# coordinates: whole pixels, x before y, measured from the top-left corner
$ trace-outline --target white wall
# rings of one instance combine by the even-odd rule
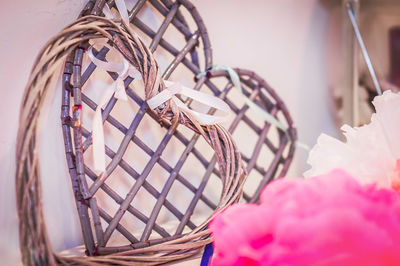
[[[300,140],[312,146],[321,132],[335,135],[336,131],[328,109],[328,67],[329,63],[326,49],[330,19],[330,13],[316,0],[255,0],[251,1],[229,0],[194,0],[208,28],[213,48],[214,62],[223,65],[247,68],[255,71],[266,79],[269,84],[274,88],[287,104],[299,131]],[[0,133],[0,255],[3,265],[15,265],[19,261],[17,217],[16,213],[14,175],[15,140],[18,124],[18,114],[20,102],[30,69],[38,51],[50,37],[74,19],[83,5],[83,0],[63,1],[46,0],[36,1],[9,1],[1,0],[0,22],[0,81],[3,98],[0,108],[2,129]],[[62,227],[64,231],[52,238],[56,248],[69,247],[79,242],[79,229],[66,222]],[[70,189],[68,177],[63,181],[56,181],[53,176],[46,176],[46,188],[51,187],[56,193],[55,197],[61,198],[70,195]],[[300,175],[305,168],[305,151],[299,151],[291,171],[291,175]],[[62,149],[53,156],[57,162],[46,162],[50,166],[63,164],[64,160]],[[49,131],[56,133],[58,129],[55,124]],[[57,215],[56,207],[50,206],[53,215]],[[61,138],[42,140],[63,142]],[[67,210],[73,211],[72,204],[66,204]],[[49,224],[50,230],[53,225]]]
[[[194,2],[203,16],[212,40],[215,63],[252,69],[261,75],[278,93],[285,101],[298,128],[300,141],[312,146],[321,131],[335,136],[336,130],[329,112],[328,89],[333,83],[329,80],[330,60],[327,53],[328,41],[332,30],[330,26],[337,27],[337,21],[331,20],[329,10],[322,5],[323,1],[307,0],[298,1],[290,0],[277,1],[265,0],[241,1],[220,0],[211,5],[211,1],[204,1],[198,0]],[[296,157],[296,163],[292,167],[291,175],[300,175],[305,168],[305,162],[306,152],[299,150]]]
[[[40,1],[9,1],[1,0],[0,16],[1,22],[0,30],[1,34],[0,41],[0,80],[3,99],[0,109],[1,114],[0,153],[0,251],[1,264],[6,265],[15,265],[19,262],[18,231],[15,197],[14,173],[15,169],[15,146],[20,102],[32,65],[37,53],[49,38],[74,19],[83,5],[82,0],[64,1],[54,1],[50,0]]]

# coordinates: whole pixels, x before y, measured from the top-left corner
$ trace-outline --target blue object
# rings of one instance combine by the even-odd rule
[[[214,251],[213,244],[212,242],[205,246],[204,252],[201,261],[200,266],[208,266],[209,264]]]

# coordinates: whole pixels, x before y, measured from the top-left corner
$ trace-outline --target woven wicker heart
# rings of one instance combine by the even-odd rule
[[[68,161],[74,163],[74,167],[69,167],[73,183],[85,241],[89,254],[100,254],[118,252],[128,250],[132,261],[148,261],[159,262],[187,256],[200,249],[210,240],[206,221],[194,227],[189,234],[165,237],[149,242],[148,238],[153,230],[161,235],[168,233],[158,227],[155,219],[163,204],[166,205],[168,191],[174,180],[178,178],[179,169],[189,152],[185,152],[173,170],[162,192],[158,194],[157,201],[150,218],[144,217],[130,205],[141,186],[149,190],[149,186],[146,187],[146,177],[160,156],[163,148],[157,149],[145,169],[130,189],[125,198],[119,198],[105,183],[108,176],[98,179],[89,187],[85,174],[86,170],[83,161],[82,133],[85,131],[81,125],[81,81],[80,77],[81,59],[80,52],[83,48],[78,48],[75,54],[72,91],[74,95],[73,116],[74,146],[70,138],[66,137],[66,146]],[[87,16],[74,23],[48,43],[36,62],[28,84],[22,107],[17,152],[18,163],[17,174],[17,191],[32,189],[32,193],[21,193],[19,200],[20,217],[32,217],[26,221],[21,219],[21,233],[29,243],[20,243],[30,248],[23,255],[27,263],[38,263],[38,259],[45,261],[55,259],[48,243],[45,229],[38,230],[35,226],[42,226],[42,219],[39,184],[39,174],[37,170],[37,156],[35,142],[35,129],[41,103],[56,69],[72,49],[79,45],[84,45],[87,39],[108,38],[133,66],[138,66],[143,78],[146,99],[151,98],[165,88],[163,81],[157,82],[159,69],[150,52],[130,29],[125,26],[121,27],[109,20],[98,17]],[[168,127],[168,132],[163,141],[168,142],[179,123],[183,124],[201,134],[215,151],[215,159],[219,162],[223,186],[221,197],[217,208],[222,209],[240,198],[245,171],[238,151],[228,132],[219,125],[205,127],[176,109],[173,102],[168,102],[163,107],[152,113],[159,120],[163,120]],[[142,237],[144,241],[120,247],[105,247],[114,230],[118,231],[132,242],[136,240],[132,234],[126,230],[120,221],[127,210],[147,222]],[[121,204],[114,217],[109,217],[97,204],[95,195],[99,187]],[[128,130],[124,139],[128,142],[132,139],[136,123],[134,122]],[[90,205],[97,246],[95,248],[88,210]],[[100,217],[110,224],[103,233]],[[77,261],[79,258],[57,258],[66,262]],[[122,168],[122,159],[115,160],[118,154],[113,159],[113,163],[117,162]],[[63,103],[63,109],[69,109],[69,100]],[[177,214],[173,205],[167,206],[172,213]],[[123,154],[125,140],[121,145],[119,151]],[[185,149],[190,149],[195,141],[191,141]],[[69,121],[65,118],[64,123],[68,130]],[[159,244],[149,248],[143,247],[150,244]],[[141,107],[144,115],[146,107]],[[187,225],[190,215],[186,215]],[[161,255],[154,255],[156,251]],[[160,84],[157,88],[154,84]]]
[[[115,253],[107,257],[73,258],[53,257],[44,229],[32,228],[38,223],[21,220],[21,235],[27,236],[21,246],[30,247],[23,252],[27,264],[56,260],[70,263],[89,264],[93,262],[111,264],[135,262],[160,263],[188,256],[197,252],[210,240],[207,228],[207,216],[239,199],[244,180],[240,170],[244,168],[240,161],[240,155],[229,135],[222,127],[201,127],[183,115],[171,112],[168,105],[157,113],[147,111],[144,100],[156,94],[158,90],[147,89],[144,94],[133,84],[129,77],[125,82],[129,98],[136,111],[128,114],[128,123],[123,123],[113,113],[119,104],[114,97],[103,111],[104,125],[122,133],[120,144],[114,148],[108,146],[106,150],[110,170],[107,180],[97,177],[86,162],[85,158],[91,145],[91,135],[85,124],[80,122],[81,107],[83,102],[83,111],[96,108],[96,103],[81,89],[96,68],[90,64],[87,69],[82,69],[82,61],[88,39],[106,37],[134,64],[143,66],[145,58],[152,63],[145,84],[152,84],[153,77],[150,73],[159,71],[157,64],[152,61],[152,51],[158,61],[162,61],[161,49],[172,55],[162,77],[179,80],[182,75],[193,76],[212,66],[210,46],[206,30],[197,12],[189,2],[181,0],[175,3],[167,1],[150,1],[151,5],[166,18],[157,32],[153,31],[139,18],[140,10],[146,6],[146,1],[138,1],[130,13],[133,23],[142,34],[151,37],[147,42],[149,49],[139,40],[119,33],[134,34],[127,28],[121,28],[106,20],[98,19],[94,26],[90,17],[81,20],[70,27],[66,39],[56,39],[49,43],[37,65],[29,84],[21,119],[21,125],[30,124],[26,129],[20,129],[21,138],[18,144],[19,169],[17,175],[17,186],[22,192],[33,183],[32,193],[19,198],[20,218],[34,210],[33,220],[42,220],[39,189],[39,175],[36,169],[37,158],[34,151],[35,139],[35,122],[42,97],[36,96],[45,94],[47,81],[51,77],[54,63],[58,63],[65,55],[69,55],[64,72],[64,94],[62,110],[63,127],[67,156],[86,246],[90,255]],[[244,132],[243,127],[253,135],[255,142],[251,145],[247,142],[242,150],[251,179],[259,178],[255,185],[246,188],[245,200],[256,201],[263,186],[276,176],[284,176],[291,161],[295,132],[285,106],[264,81],[253,73],[237,69],[245,89],[245,95],[286,124],[288,131],[283,133],[257,117],[237,97],[225,72],[210,71],[208,76],[198,80],[194,87],[224,98],[237,115],[228,125],[231,132]],[[149,143],[147,139],[139,135],[142,127],[153,127],[162,117],[164,127],[149,131],[153,133],[161,132],[162,140]],[[176,28],[186,43],[177,48],[169,42],[166,33],[172,27]],[[198,132],[204,131],[203,135],[213,146],[204,153],[206,144],[198,134],[193,134],[182,125],[168,123],[178,116],[181,123]],[[131,146],[136,156],[147,158],[143,169],[126,157]],[[120,175],[128,176],[127,191],[121,194],[113,185],[113,180],[120,184]],[[103,2],[98,0],[95,4],[89,2],[83,13],[98,14]],[[176,152],[178,159],[172,162],[163,156],[169,147],[184,147]],[[183,8],[191,14],[197,28],[191,31],[185,18],[179,11]],[[158,220],[166,213],[176,221],[172,227]],[[199,51],[195,46],[200,43],[204,52],[204,66],[200,68]],[[123,238],[126,244],[117,246],[112,244],[112,238],[119,235]],[[206,194],[209,186],[220,186],[219,195]],[[164,182],[152,182],[160,172],[166,173]],[[109,201],[117,202],[118,208],[110,211],[106,206]],[[142,231],[137,234],[129,226],[135,225],[142,223]],[[151,201],[151,208],[140,208],[140,202]],[[73,116],[69,118],[71,93],[73,97]],[[108,51],[103,48],[96,56],[101,59]],[[208,213],[204,219],[196,220],[197,213]],[[27,204],[30,200],[36,208],[31,209]],[[139,61],[131,57],[136,51]],[[220,171],[215,168],[217,161],[220,165]],[[189,201],[182,207],[183,198]],[[138,52],[140,46],[146,54]],[[69,46],[64,43],[68,40],[72,40]],[[105,29],[102,33],[97,32],[99,28]],[[193,169],[185,173],[185,167]],[[187,69],[193,74],[184,74]],[[111,8],[114,1],[108,1]],[[131,42],[134,49],[128,49]],[[74,138],[70,137],[72,128]],[[109,73],[115,79],[115,73]],[[217,153],[213,157],[213,148]]]
[[[127,92],[136,108],[124,110],[123,115],[132,114],[125,124],[120,121],[125,119],[115,112],[117,101],[114,97],[103,110],[103,119],[109,132],[118,130],[125,136],[117,142],[122,145],[108,144],[106,153],[110,160],[105,177],[112,176],[108,183],[100,182],[105,178],[96,176],[90,164],[85,164],[87,157],[78,154],[78,163],[73,162],[71,141],[66,142],[71,170],[82,165],[81,177],[90,186],[83,191],[76,191],[77,197],[91,198],[100,187],[100,191],[96,195],[99,206],[93,206],[91,210],[97,218],[97,224],[103,224],[105,232],[102,237],[103,228],[98,228],[97,242],[92,235],[90,221],[86,219],[88,210],[82,210],[78,202],[78,209],[83,220],[86,224],[86,235],[92,250],[97,246],[97,252],[103,254],[155,244],[174,238],[193,230],[206,219],[196,221],[202,213],[206,218],[215,210],[220,208],[218,202],[220,193],[225,190],[216,178],[220,176],[216,167],[216,158],[207,157],[199,142],[199,135],[188,134],[184,132],[184,128],[160,129],[155,126],[159,118],[152,113],[145,114],[146,104],[137,89],[129,85],[132,79],[127,79],[124,83],[128,85]],[[206,79],[200,79],[193,87],[206,91],[224,99],[236,114],[236,118],[229,123],[231,133],[236,129],[243,135],[246,141],[238,141],[243,144],[242,153],[247,162],[247,170],[252,173],[251,180],[246,188],[245,199],[249,201],[256,201],[264,185],[276,176],[284,176],[293,156],[295,134],[290,117],[284,105],[271,88],[260,78],[253,73],[243,70],[242,81],[248,97],[274,116],[279,116],[290,130],[285,134],[259,118],[244,106],[237,91],[231,90],[232,85],[223,72],[209,71]],[[199,28],[193,34],[178,12],[178,7],[183,2],[187,8],[188,2],[184,1],[173,4],[168,12],[160,2],[152,1],[152,5],[167,17],[156,34],[150,31],[138,17],[133,17],[134,30],[138,30],[152,38],[149,48],[156,56],[161,58],[160,50],[164,49],[174,55],[163,73],[164,78],[182,76],[182,67],[187,68],[196,75],[200,72],[198,58],[195,47],[201,35],[203,41],[208,42],[205,28],[194,9],[189,7]],[[169,24],[173,26],[179,22],[184,26],[182,40],[188,40],[181,50],[173,49],[166,33]],[[97,104],[85,91],[77,90],[73,96],[83,100],[85,111],[96,110]],[[86,138],[82,145],[85,156],[91,144],[90,126],[83,124],[82,132],[75,132],[75,138]],[[187,147],[174,152],[182,152],[177,161],[169,160],[172,155],[168,151],[179,146]],[[64,80],[69,84],[73,64],[72,60],[66,65]],[[92,63],[83,73],[82,84],[86,82],[95,69]],[[165,223],[165,215],[178,222],[170,228]],[[206,60],[209,63],[210,45],[204,45]],[[132,190],[117,189],[121,182],[131,186]],[[216,193],[211,193],[206,189],[211,186],[222,188]],[[83,48],[80,50],[74,61],[82,61]],[[97,54],[97,58],[103,58],[108,50],[103,49]],[[128,180],[124,180],[121,173],[112,171],[119,169],[126,173]],[[110,242],[119,243],[119,248],[112,248]],[[69,102],[69,95],[65,93],[64,103]],[[69,114],[67,108],[62,116],[67,119]],[[153,143],[148,141],[149,135],[153,135]],[[135,217],[142,222],[136,223],[131,216]],[[190,172],[188,168],[196,169],[196,173]],[[184,57],[190,52],[191,60]],[[176,23],[171,15],[176,14]],[[153,203],[146,206],[143,201]],[[143,228],[143,232],[136,232],[139,228]],[[163,174],[166,181],[160,181]],[[129,194],[129,201],[123,201]],[[123,236],[116,240],[118,233]],[[143,134],[143,128],[147,128],[147,132]],[[118,205],[126,205],[117,210]],[[70,135],[64,134],[67,141]],[[129,178],[138,182],[129,182]],[[115,201],[114,210],[111,201]],[[127,243],[121,248],[121,242]],[[142,166],[138,163],[143,158]],[[177,197],[179,193],[186,196]],[[194,77],[190,73],[185,76]],[[244,139],[239,135],[237,139]],[[149,119],[150,115],[154,120]],[[84,179],[85,174],[88,180]]]
[[[98,217],[97,224],[103,224],[107,230],[119,214],[121,209],[140,220],[146,231],[137,234],[132,233],[134,220],[119,219],[115,230],[128,240],[128,245],[117,248],[121,250],[156,244],[177,237],[196,229],[196,221],[203,206],[208,207],[202,212],[211,215],[212,211],[220,208],[218,194],[210,194],[207,188],[224,185],[217,178],[221,176],[216,168],[217,159],[202,153],[199,135],[188,134],[182,127],[161,129],[157,124],[158,118],[151,112],[147,114],[139,109],[146,105],[133,88],[128,88],[128,94],[138,109],[130,119],[130,125],[124,126],[112,113],[118,102],[113,99],[103,113],[106,125],[125,134],[120,146],[114,149],[107,146],[106,152],[110,159],[109,167],[109,183],[102,183],[103,177],[99,178],[87,163],[81,175],[89,179],[90,187],[85,191],[80,190],[76,191],[79,198],[86,193],[88,199],[96,195],[91,205],[92,217]],[[248,169],[252,171],[252,185],[244,195],[247,201],[256,201],[262,188],[275,176],[283,176],[289,166],[294,150],[293,142],[295,131],[291,128],[286,134],[262,120],[248,117],[254,115],[243,102],[237,101],[238,92],[234,89],[225,71],[208,71],[206,83],[215,88],[213,92],[221,97],[229,104],[236,115],[229,123],[229,129],[239,141],[244,138],[242,150]],[[275,116],[280,116],[282,121],[291,124],[290,117],[273,90],[259,77],[254,73],[236,68],[245,89],[245,95]],[[110,240],[111,235],[103,235],[103,228],[98,228],[97,252],[111,252],[117,249],[102,247],[100,243]],[[86,139],[83,144],[83,152],[87,152],[91,143],[89,130],[84,128],[88,125],[83,124],[75,134],[78,138],[80,129]],[[122,207],[117,211],[107,207],[107,197],[122,206],[129,195],[128,207]],[[166,212],[172,214],[172,219],[177,222],[172,229],[161,221]],[[125,181],[120,172],[112,173],[114,165],[125,171],[133,182]],[[83,93],[79,96],[90,109],[95,109],[96,105]],[[147,143],[146,136],[159,133],[163,135],[154,143]],[[174,152],[182,152],[177,161],[170,160],[169,148],[175,148]],[[127,192],[117,192],[119,183],[129,184],[133,187]],[[87,216],[87,210],[82,210],[78,200],[78,209],[83,217]],[[226,83],[221,92],[213,83]],[[162,174],[166,172],[164,184],[157,182]],[[99,186],[104,194],[89,192]],[[72,148],[67,140],[68,155],[72,156]],[[143,166],[138,165],[141,156],[145,157]],[[143,199],[153,203],[149,206],[143,203]],[[72,175],[73,180],[79,181],[76,175]],[[70,168],[74,169],[76,164],[71,164]],[[186,148],[175,149],[179,145]],[[133,154],[128,157],[129,149]],[[143,135],[143,126],[147,128]],[[195,168],[195,172],[186,170]],[[73,95],[80,95],[77,90]],[[86,158],[78,154],[79,158]],[[135,227],[142,227],[139,223]],[[221,187],[220,193],[225,189]]]

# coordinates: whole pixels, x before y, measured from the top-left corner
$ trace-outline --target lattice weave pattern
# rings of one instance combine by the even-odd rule
[[[195,81],[194,89],[206,90],[223,99],[236,115],[229,127],[229,133],[221,126],[203,127],[194,120],[184,115],[169,103],[153,112],[148,109],[145,101],[164,88],[164,84],[156,85],[159,72],[163,78],[178,80],[182,69],[189,70],[193,77],[212,67],[211,47],[203,21],[194,6],[186,0],[171,1],[167,0],[138,0],[129,12],[131,27],[125,25],[119,26],[111,21],[98,17],[105,3],[112,9],[115,1],[88,1],[80,16],[86,16],[63,31],[50,41],[35,64],[22,107],[20,129],[17,179],[19,215],[24,218],[29,212],[31,219],[20,219],[21,241],[25,264],[44,263],[90,264],[94,263],[123,264],[136,262],[155,264],[183,258],[195,254],[207,243],[211,241],[206,225],[212,216],[199,224],[192,220],[196,207],[200,202],[216,213],[239,198],[244,184],[244,173],[248,172],[258,186],[253,189],[244,188],[244,200],[253,202],[257,201],[263,187],[276,177],[284,176],[292,160],[296,135],[291,118],[283,102],[264,80],[251,71],[235,69],[240,76],[245,96],[273,115],[287,126],[287,133],[278,130],[268,123],[257,121],[247,106],[237,102],[231,82],[225,71],[208,71],[206,76]],[[40,200],[40,177],[35,145],[35,122],[52,74],[65,58],[61,115],[66,155],[86,248],[89,255],[108,255],[103,257],[67,258],[53,254],[47,238],[45,226],[42,220]],[[91,145],[91,133],[81,120],[82,106],[94,110],[98,107],[95,101],[82,89],[97,67],[92,63],[84,70],[82,62],[89,39],[106,37],[143,75],[146,93],[142,97],[129,76],[124,82],[128,96],[138,109],[127,127],[111,113],[117,104],[117,98],[112,98],[102,112],[103,122],[112,126],[124,135],[117,151],[106,145],[106,154],[111,160],[103,176],[98,177],[84,161],[84,156]],[[136,134],[147,115],[162,125],[165,134],[157,148],[152,148]],[[117,168],[124,170],[135,182],[126,196],[121,195],[106,183]],[[194,194],[189,205],[183,213],[167,196],[176,182]],[[185,176],[181,170],[189,155],[195,157],[205,169],[200,185],[194,185],[190,176]],[[250,153],[245,153],[242,146],[236,147],[229,134],[242,127],[248,128],[256,141]],[[129,145],[135,145],[150,157],[143,170],[136,170],[123,156]],[[146,215],[131,203],[142,188],[153,197],[156,203],[150,214]],[[177,163],[172,166],[161,155],[168,144],[176,138],[185,148]],[[221,178],[223,189],[219,202],[203,193],[213,174]],[[173,214],[179,222],[173,234],[156,221],[162,207]],[[139,16],[146,6],[156,10],[164,19],[156,31]],[[156,165],[169,172],[169,177],[160,191],[147,178]],[[146,225],[139,238],[127,229],[121,221],[126,214],[132,215]],[[121,206],[113,216],[97,200],[100,191]],[[216,156],[208,160],[197,147],[202,135],[216,152]],[[111,236],[117,231],[131,244],[122,246],[108,246]],[[184,46],[178,48],[166,34],[173,29],[184,39]],[[160,50],[171,55],[166,69],[161,70],[157,63]],[[104,60],[108,51],[106,47],[94,53],[98,59]],[[185,125],[199,134],[188,137],[180,124]],[[189,26],[187,12],[197,26],[194,30]],[[271,160],[262,159],[266,151],[273,156]],[[278,143],[270,138],[271,133],[276,133]],[[115,80],[118,74],[109,72],[110,77]],[[28,202],[32,203],[35,208],[28,209]],[[30,123],[24,132],[24,123]],[[160,237],[152,238],[153,232]],[[217,161],[221,169],[215,168]],[[260,176],[258,182],[253,176]],[[142,42],[147,39],[147,46]]]
[[[162,76],[167,79],[181,67],[188,69],[194,77],[201,72],[212,67],[211,47],[207,31],[201,18],[196,9],[190,2],[183,0],[173,2],[169,0],[150,1],[142,0],[134,5],[129,13],[130,20],[135,30],[151,40],[149,44],[150,50],[155,53],[155,58],[158,59],[157,51],[165,51],[173,56]],[[288,129],[287,134],[279,133],[280,143],[273,144],[268,135],[263,139],[265,144],[274,155],[279,149],[281,155],[277,154],[277,159],[270,162],[263,162],[264,165],[272,165],[266,170],[259,165],[253,163],[246,167],[249,172],[253,169],[266,180],[270,180],[277,176],[284,176],[292,159],[294,148],[294,143],[297,138],[296,131],[286,106],[271,87],[261,78],[254,73],[243,69],[243,73],[251,73],[250,77],[247,74],[243,76],[244,86],[256,91],[252,99],[263,108],[275,116],[282,115],[279,119],[286,124]],[[230,129],[231,134],[240,122],[246,124],[250,129],[258,134],[262,128],[254,123],[254,118],[247,111],[247,107],[242,107],[227,97],[229,93],[226,87],[230,85],[230,81],[226,80],[226,86],[215,85],[212,78],[198,80],[194,87],[201,90],[205,87],[217,96],[227,101],[233,111],[238,115],[238,111],[241,110],[240,120],[237,116],[234,122],[236,126]],[[146,6],[150,6],[165,17],[157,31],[152,30],[138,15]],[[173,39],[180,39],[175,35],[169,40],[166,33],[170,27],[177,29],[176,33],[181,34],[186,41],[184,48],[176,48],[172,43]],[[198,29],[190,29],[184,15],[180,10],[189,11]],[[112,117],[106,120],[124,133],[128,130]],[[82,80],[83,84],[96,68],[92,63],[83,74]],[[142,105],[142,99],[133,91],[128,89],[128,94],[138,105]],[[172,134],[186,146],[189,140],[177,130]],[[247,201],[257,201],[259,193],[249,192],[244,194]],[[96,108],[94,104],[86,95],[82,94],[82,101],[92,109]],[[194,147],[192,152],[203,164],[208,167],[208,163]],[[110,113],[116,100],[114,98],[104,110],[106,118]],[[90,5],[84,10],[84,14],[96,12],[95,7],[102,8],[102,4],[96,4],[92,10]],[[261,153],[257,152],[250,157],[242,156],[247,163],[251,158],[253,162]],[[148,148],[143,146],[134,136],[133,142],[139,146],[150,155]],[[199,53],[204,55],[204,66],[200,66]],[[108,51],[104,49],[97,55],[102,59]],[[106,1],[110,8],[114,7],[114,1]],[[199,43],[202,43],[204,53],[198,50]],[[162,167],[167,168],[161,158]],[[69,80],[67,74],[64,80]],[[269,131],[275,130],[272,126]],[[71,59],[71,69],[73,59]],[[249,78],[253,80],[248,82]],[[283,148],[287,147],[288,151]],[[251,84],[250,88],[247,84]]]
[[[35,130],[40,104],[48,89],[48,84],[56,68],[59,64],[59,60],[63,60],[69,51],[89,39],[104,37],[110,40],[133,65],[137,66],[143,77],[147,97],[151,97],[164,88],[163,81],[157,82],[157,76],[158,67],[150,52],[127,26],[121,27],[111,21],[100,17],[86,16],[70,26],[47,44],[37,61],[28,84],[21,113],[21,124],[28,127],[20,127],[17,149],[18,166],[17,175],[17,188],[19,192],[19,202],[20,217],[28,217],[32,210],[31,205],[32,198],[40,201],[39,184],[39,175],[37,167],[38,161],[35,144]],[[158,110],[158,115],[160,119],[166,118],[172,120],[171,128],[176,127],[178,120],[197,131],[204,136],[216,152],[225,185],[219,208],[221,208],[235,201],[239,198],[245,174],[240,155],[231,139],[230,134],[220,126],[213,126],[203,127],[196,122],[175,111],[168,104],[162,109]],[[28,234],[32,239],[21,238],[22,244],[30,248],[24,255],[25,263],[32,264],[39,262],[53,262],[54,258],[47,243],[39,240],[47,238],[45,228],[37,230],[36,226],[44,227],[43,223],[37,223],[37,219],[43,219],[40,203],[33,211],[37,211],[32,220],[27,218],[27,223],[21,223],[21,235],[26,237],[26,230],[36,231],[34,235]],[[182,248],[187,250],[195,249],[203,245],[204,231],[206,223],[191,232],[186,238],[182,238],[177,241],[172,240],[150,248],[130,251],[130,255],[149,252],[170,250],[171,246],[182,245]],[[92,210],[96,209],[95,204],[95,198],[91,197],[85,183],[82,166],[77,165],[78,185],[88,200]],[[74,97],[74,131],[78,131],[80,127],[79,112],[81,108],[80,98]],[[77,157],[82,156],[80,138],[75,138],[75,152]],[[75,75],[73,91],[79,90],[80,81],[79,76]],[[140,261],[146,261],[146,256],[140,256]],[[92,212],[94,220],[99,213]],[[58,257],[59,260],[77,260]],[[87,207],[85,202],[81,200],[83,208]],[[34,248],[45,250],[48,252],[40,252]],[[36,190],[25,191],[34,188],[31,184],[36,186]],[[38,254],[42,255],[41,259],[34,257]],[[83,228],[84,233],[90,228]],[[25,241],[33,241],[27,245]],[[133,255],[130,260],[135,260]],[[45,247],[36,246],[38,244]]]

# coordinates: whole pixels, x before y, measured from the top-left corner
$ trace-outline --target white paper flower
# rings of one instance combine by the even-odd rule
[[[377,183],[381,187],[390,187],[400,190],[400,94],[388,91],[384,91],[383,95],[375,97],[373,104],[377,112],[372,115],[370,123],[361,127],[352,128],[346,124],[341,128],[346,138],[346,143],[324,134],[319,135],[317,143],[309,153],[308,162],[312,168],[303,174],[307,177],[327,173],[333,169],[338,168],[343,169],[358,179],[362,184],[373,183]]]

